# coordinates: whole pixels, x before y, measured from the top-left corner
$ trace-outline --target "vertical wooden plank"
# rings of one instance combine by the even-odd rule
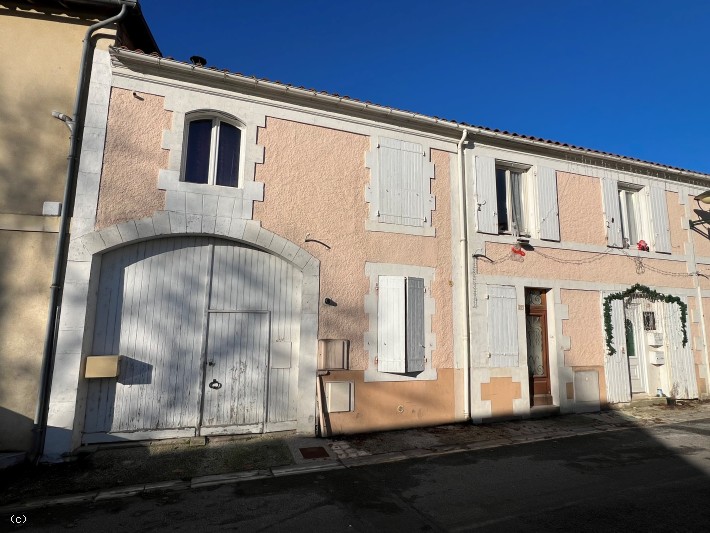
[[[611,247],[623,247],[621,218],[619,200],[618,181],[612,178],[604,178],[601,180],[602,186],[603,204],[606,221],[607,235],[607,245]]]
[[[406,295],[406,372],[420,372],[425,370],[425,340],[424,333],[425,329],[424,318],[424,279],[420,278],[409,277],[406,281],[407,292]]]
[[[606,355],[605,360],[605,367],[607,387],[607,401],[610,403],[617,403],[628,402],[631,400],[629,367],[626,351],[625,318],[623,304],[623,300],[613,300],[611,304],[613,345],[616,351],[614,355]]]
[[[671,253],[670,229],[668,211],[666,202],[665,189],[657,186],[651,186],[649,192],[652,224],[654,235],[654,251],[664,253]]]
[[[475,156],[475,179],[477,228],[478,232],[490,234],[498,234],[498,221],[496,189],[495,162],[495,158],[484,156]]]
[[[553,169],[545,167],[537,167],[537,189],[538,211],[540,219],[540,238],[545,240],[560,241],[558,197],[556,171]]]

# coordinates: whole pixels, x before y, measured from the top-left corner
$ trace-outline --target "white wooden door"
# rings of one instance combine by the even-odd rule
[[[626,314],[626,318],[630,323],[630,327],[627,332],[627,353],[632,393],[643,393],[647,392],[646,383],[645,351],[646,346],[645,331],[643,325],[641,306],[637,304],[633,304],[628,307]]]
[[[631,398],[629,368],[626,351],[626,338],[624,324],[624,315],[623,302],[620,300],[612,300],[611,305],[613,344],[615,351],[614,355],[605,355],[605,369],[607,388],[607,401],[610,403],[621,403],[630,402]]]
[[[269,312],[212,312],[209,318],[206,356],[205,386],[201,430],[202,435],[245,433],[263,433],[266,419],[267,406],[269,327]]]

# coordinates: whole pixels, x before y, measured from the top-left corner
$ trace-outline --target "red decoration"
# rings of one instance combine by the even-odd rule
[[[513,253],[520,255],[522,257],[526,256],[526,252],[520,247],[513,246],[511,249]]]
[[[637,244],[637,249],[641,251],[649,251],[649,247],[645,240],[640,240]]]

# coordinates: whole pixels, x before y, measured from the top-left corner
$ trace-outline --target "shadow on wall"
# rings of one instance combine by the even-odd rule
[[[33,419],[0,406],[0,428],[3,428],[0,432],[0,451],[29,451],[32,444],[32,431],[34,423]]]

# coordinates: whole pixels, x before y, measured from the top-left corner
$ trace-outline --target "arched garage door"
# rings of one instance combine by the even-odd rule
[[[302,274],[288,263],[276,256],[228,241],[201,237],[173,237],[137,243],[105,254],[102,258],[91,355],[122,355],[119,377],[88,380],[85,414],[84,442],[257,432],[295,428],[295,416]]]

